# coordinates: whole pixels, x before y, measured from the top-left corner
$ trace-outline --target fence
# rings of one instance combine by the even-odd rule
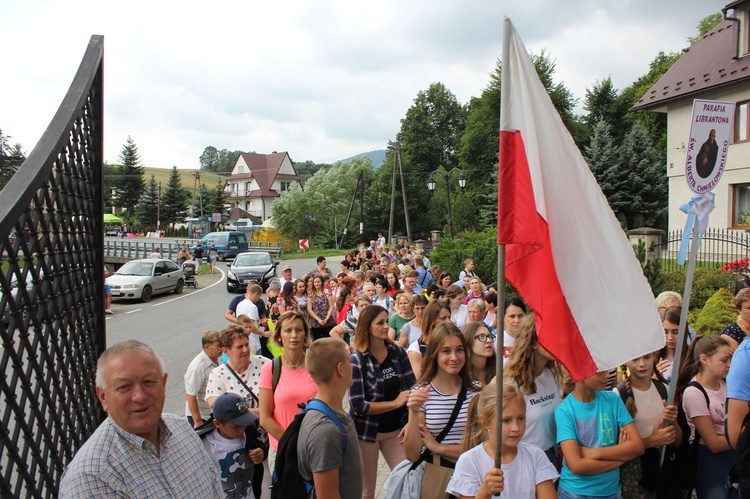
[[[102,211],[103,37],[93,35],[72,84],[59,109],[36,147],[0,194],[0,285],[3,316],[0,322],[0,467],[0,497],[55,497],[63,469],[105,417],[95,394],[95,362],[105,347],[103,296]]]
[[[748,233],[723,229],[709,228],[703,236],[697,256],[697,265],[714,265],[720,267],[726,262],[740,259],[750,255],[750,237]],[[661,257],[661,270],[669,272],[684,268],[675,262],[679,249],[682,236],[682,230],[674,230],[663,236],[660,242],[652,246],[651,253]]]
[[[135,241],[127,239],[105,238],[104,245],[104,257],[107,262],[116,263],[124,263],[130,260],[148,258],[158,247],[161,257],[176,261],[180,246],[184,245],[191,252],[197,240],[172,240],[156,239],[152,241]],[[267,252],[278,258],[283,250],[279,242],[247,241],[247,252]],[[204,251],[209,250],[205,246]]]

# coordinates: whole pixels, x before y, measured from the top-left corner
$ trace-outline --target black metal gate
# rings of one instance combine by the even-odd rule
[[[707,265],[721,268],[722,264],[750,256],[750,236],[747,232],[715,228],[708,228],[702,238],[696,261],[698,266]],[[682,230],[674,230],[663,236],[659,243],[653,246],[652,251],[661,258],[661,267],[663,271],[670,272],[684,268],[675,262],[680,246],[683,233]]]
[[[104,418],[95,393],[95,362],[105,347],[103,280],[102,164],[103,160],[103,36],[92,36],[76,76],[58,111],[36,147],[0,194],[0,282],[2,319],[0,327],[0,497],[55,497],[63,469]]]

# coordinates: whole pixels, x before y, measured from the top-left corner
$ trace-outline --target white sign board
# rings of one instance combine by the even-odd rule
[[[730,102],[699,100],[694,100],[689,139],[687,144],[686,167],[685,173],[687,182],[690,189],[697,194],[702,194],[712,190],[717,184],[722,175],[725,168],[728,148],[732,132],[735,109],[735,102]]]
[[[221,213],[212,213],[211,217],[211,221],[215,223],[219,223],[222,221],[222,217]]]

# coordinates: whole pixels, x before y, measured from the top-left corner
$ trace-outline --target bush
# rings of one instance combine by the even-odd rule
[[[705,306],[708,299],[721,289],[726,289],[731,293],[734,288],[735,278],[733,275],[722,272],[721,268],[702,266],[696,268],[693,279],[692,290],[689,307],[690,306],[691,311],[701,309]],[[657,295],[663,291],[675,291],[682,294],[684,290],[685,282],[685,269],[680,269],[670,272],[666,272],[662,273],[663,281],[662,285],[657,289],[653,289],[654,295]]]
[[[708,299],[705,305],[696,318],[694,325],[695,330],[699,333],[704,334],[719,334],[724,327],[734,321],[737,314],[732,293],[727,289],[721,288]]]
[[[497,281],[497,229],[492,229],[483,232],[469,231],[463,232],[459,238],[444,238],[430,253],[429,257],[432,265],[438,265],[446,272],[450,272],[455,281],[464,267],[464,259],[471,258],[475,263],[475,271],[484,283],[491,283]]]

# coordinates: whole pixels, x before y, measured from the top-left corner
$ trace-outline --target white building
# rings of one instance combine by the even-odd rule
[[[733,136],[730,142],[725,172],[714,190],[716,207],[710,216],[710,226],[716,228],[743,230],[750,229],[750,0],[740,0],[728,4],[723,10],[726,19],[689,48],[661,79],[640,99],[633,109],[667,113],[668,126],[666,171],[669,187],[668,230],[682,229],[687,217],[678,208],[695,194],[689,189],[685,178],[686,145],[690,129],[693,100],[699,99],[737,102]]]
[[[271,218],[272,212],[271,208],[274,200],[295,183],[302,187],[301,177],[297,173],[287,152],[269,154],[243,153],[238,157],[228,178],[225,189],[229,194],[228,201],[231,208],[238,208],[245,211],[255,220],[261,222]]]

